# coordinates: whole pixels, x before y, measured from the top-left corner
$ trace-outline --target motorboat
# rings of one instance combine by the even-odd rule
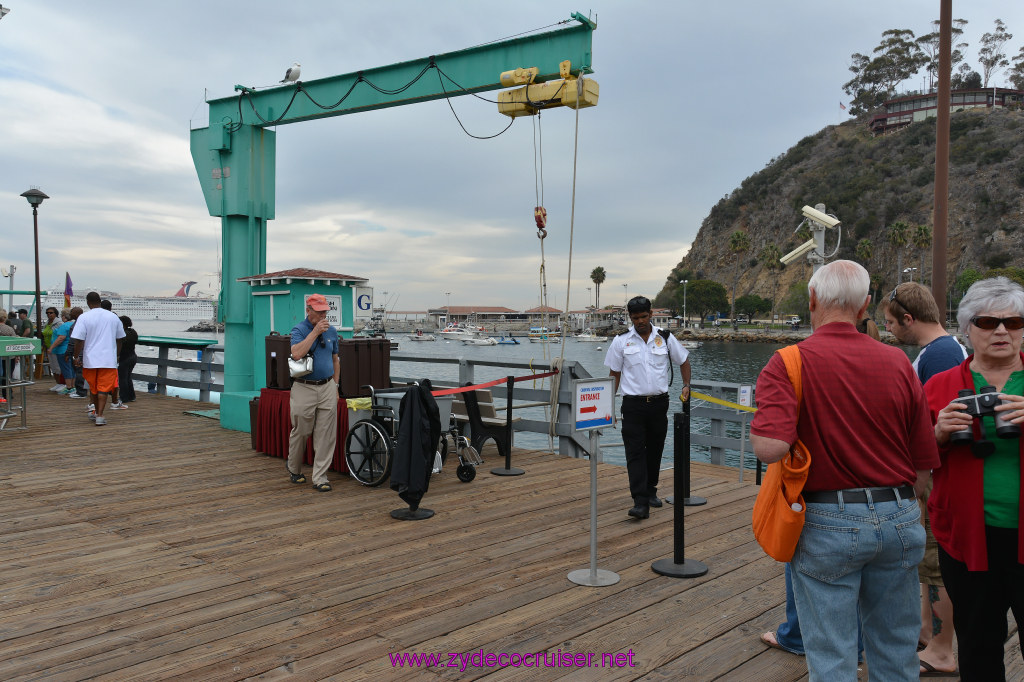
[[[441,338],[450,340],[454,339],[473,338],[478,336],[483,330],[482,328],[469,326],[462,324],[450,324],[438,332]]]
[[[576,341],[583,342],[600,342],[604,341],[604,338],[596,335],[590,330],[586,330],[573,336]]]
[[[560,343],[561,337],[559,332],[552,332],[546,327],[531,327],[528,334],[529,341],[532,343]]]
[[[424,342],[431,342],[436,341],[437,337],[431,333],[424,333],[422,329],[418,329],[413,333],[408,335],[408,338],[413,341]]]
[[[514,337],[510,335],[507,336],[503,335],[496,340],[497,344],[502,345],[520,345],[520,342]]]
[[[498,341],[492,337],[467,337],[459,339],[465,345],[472,345],[485,346],[498,345]]]
[[[682,347],[690,350],[699,348],[703,345],[701,341],[695,340],[681,340],[680,343]]]

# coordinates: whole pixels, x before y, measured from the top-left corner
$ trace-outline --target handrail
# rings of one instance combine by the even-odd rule
[[[132,379],[147,382],[151,387],[151,392],[166,396],[168,386],[179,388],[198,389],[200,401],[209,402],[212,392],[222,392],[224,388],[222,383],[214,383],[214,372],[223,374],[224,366],[223,362],[215,362],[218,352],[222,358],[224,347],[213,340],[167,338],[143,336],[139,338],[137,346],[154,347],[159,351],[157,358],[138,356],[137,365],[156,366],[156,375],[132,372]],[[169,354],[170,349],[198,350],[202,351],[202,359],[192,360],[170,359]],[[170,368],[198,371],[198,379],[189,380],[169,377],[167,371]]]

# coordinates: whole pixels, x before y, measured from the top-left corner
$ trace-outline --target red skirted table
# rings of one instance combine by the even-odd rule
[[[264,388],[260,392],[256,429],[255,449],[268,455],[287,459],[289,435],[291,429],[290,418],[290,391]],[[348,431],[348,408],[346,400],[338,398],[337,439],[333,461],[330,468],[342,473],[348,473],[345,457],[345,442]],[[311,437],[307,441],[305,464],[312,466],[314,457]]]

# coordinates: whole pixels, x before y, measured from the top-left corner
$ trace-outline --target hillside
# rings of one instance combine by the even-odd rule
[[[749,178],[711,209],[687,254],[669,274],[657,302],[668,306],[680,279],[711,279],[724,285],[731,294],[734,272],[738,272],[737,297],[751,293],[772,300],[773,284],[769,270],[756,258],[766,244],[775,243],[784,254],[803,242],[794,233],[801,220],[801,206],[822,203],[844,223],[837,257],[861,261],[872,275],[875,294],[891,290],[897,282],[897,250],[886,241],[887,228],[896,221],[931,227],[934,186],[935,122],[934,117],[883,137],[873,137],[860,120],[828,127],[804,139]],[[983,271],[1004,267],[1024,267],[1024,154],[1024,112],[998,109],[990,111],[958,111],[951,115],[948,280],[951,286],[966,267]],[[776,300],[782,301],[793,283],[805,283],[812,273],[804,258],[779,271]],[[739,229],[749,234],[750,248],[738,264],[729,249],[730,235]],[[902,267],[921,267],[921,250],[911,244],[903,248]],[[855,257],[856,246],[863,239],[871,240],[873,253],[867,262]],[[930,249],[925,251],[924,282],[930,282]],[[828,233],[827,253],[835,249],[835,232]],[[806,312],[777,306],[776,312]]]

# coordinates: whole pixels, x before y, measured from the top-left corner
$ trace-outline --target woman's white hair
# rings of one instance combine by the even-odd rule
[[[867,299],[870,282],[868,273],[863,266],[851,260],[837,260],[822,267],[813,274],[808,284],[808,293],[813,290],[819,303],[827,307],[858,311]]]
[[[965,333],[968,346],[973,347],[970,341],[968,327],[974,317],[988,313],[1009,310],[1020,316],[1024,316],[1024,288],[1015,282],[1002,276],[980,280],[971,285],[961,300],[958,308],[957,317],[959,326]]]

